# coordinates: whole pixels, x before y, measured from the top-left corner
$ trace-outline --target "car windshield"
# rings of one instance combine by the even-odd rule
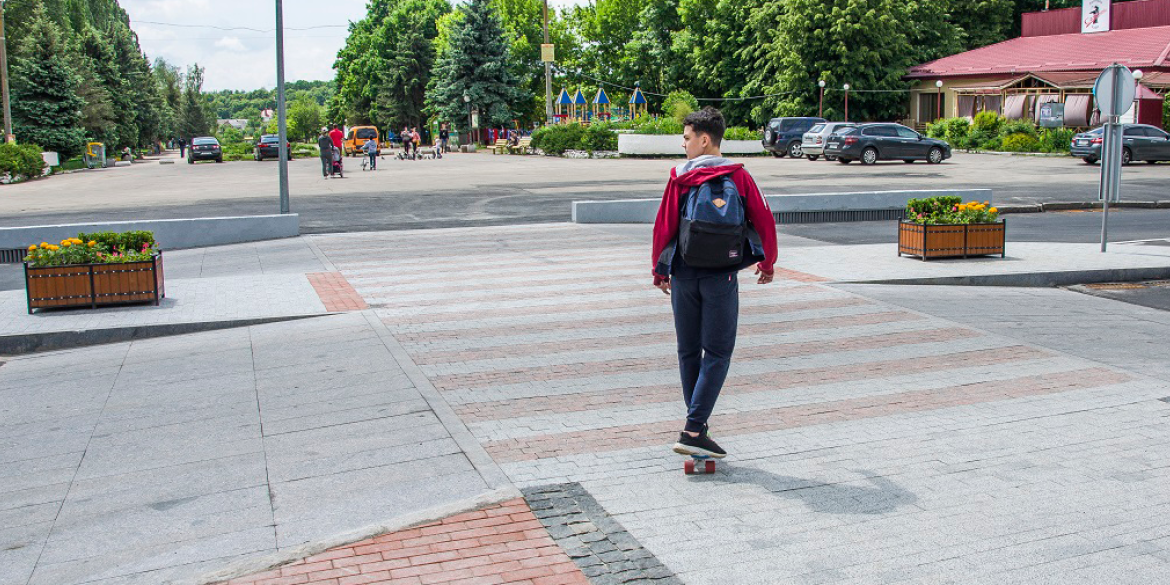
[[[844,127],[840,128],[833,132],[834,135],[839,135],[841,136],[850,134],[856,131],[856,127]]]
[[[218,145],[217,139],[213,138],[197,138],[193,140],[193,145]]]
[[[825,129],[826,124],[820,123],[815,125],[808,131],[811,133],[818,133]]]
[[[356,137],[363,140],[368,139],[377,139],[377,130],[370,128],[365,129],[358,129],[356,132]]]
[[[266,135],[261,138],[261,142],[266,143],[277,143],[279,140],[279,136],[275,135]]]

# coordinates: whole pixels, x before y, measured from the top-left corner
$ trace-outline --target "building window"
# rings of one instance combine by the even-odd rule
[[[918,122],[932,122],[942,117],[939,107],[939,93],[931,93],[919,92]],[[942,97],[942,104],[941,112],[946,113],[946,97],[944,93]]]

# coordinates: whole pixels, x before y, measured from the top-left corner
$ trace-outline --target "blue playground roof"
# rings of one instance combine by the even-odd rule
[[[580,89],[578,89],[575,94],[573,98],[573,104],[584,105],[588,103],[582,93]]]
[[[568,105],[573,103],[573,102],[566,89],[563,88],[557,100],[557,104]]]
[[[646,99],[639,88],[635,88],[628,103],[631,104],[646,104],[647,100]]]
[[[604,89],[599,89],[597,94],[593,102],[595,104],[611,104],[610,100],[608,96],[604,91]]]

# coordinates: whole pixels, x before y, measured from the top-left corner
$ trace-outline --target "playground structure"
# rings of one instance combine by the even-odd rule
[[[628,102],[629,106],[625,108],[615,105],[603,88],[599,88],[593,100],[589,103],[579,87],[571,96],[567,88],[563,88],[554,102],[553,122],[557,124],[570,123],[588,124],[593,121],[606,121],[632,119],[640,115],[648,115],[648,102],[640,88],[640,84],[636,84]]]

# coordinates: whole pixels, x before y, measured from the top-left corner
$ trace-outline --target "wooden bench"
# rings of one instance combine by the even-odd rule
[[[491,148],[493,154],[505,154],[508,150],[508,139],[498,139]]]
[[[532,148],[531,145],[532,140],[531,137],[526,137],[520,139],[517,145],[509,147],[509,152],[515,154],[515,153],[522,154],[529,154]]]

